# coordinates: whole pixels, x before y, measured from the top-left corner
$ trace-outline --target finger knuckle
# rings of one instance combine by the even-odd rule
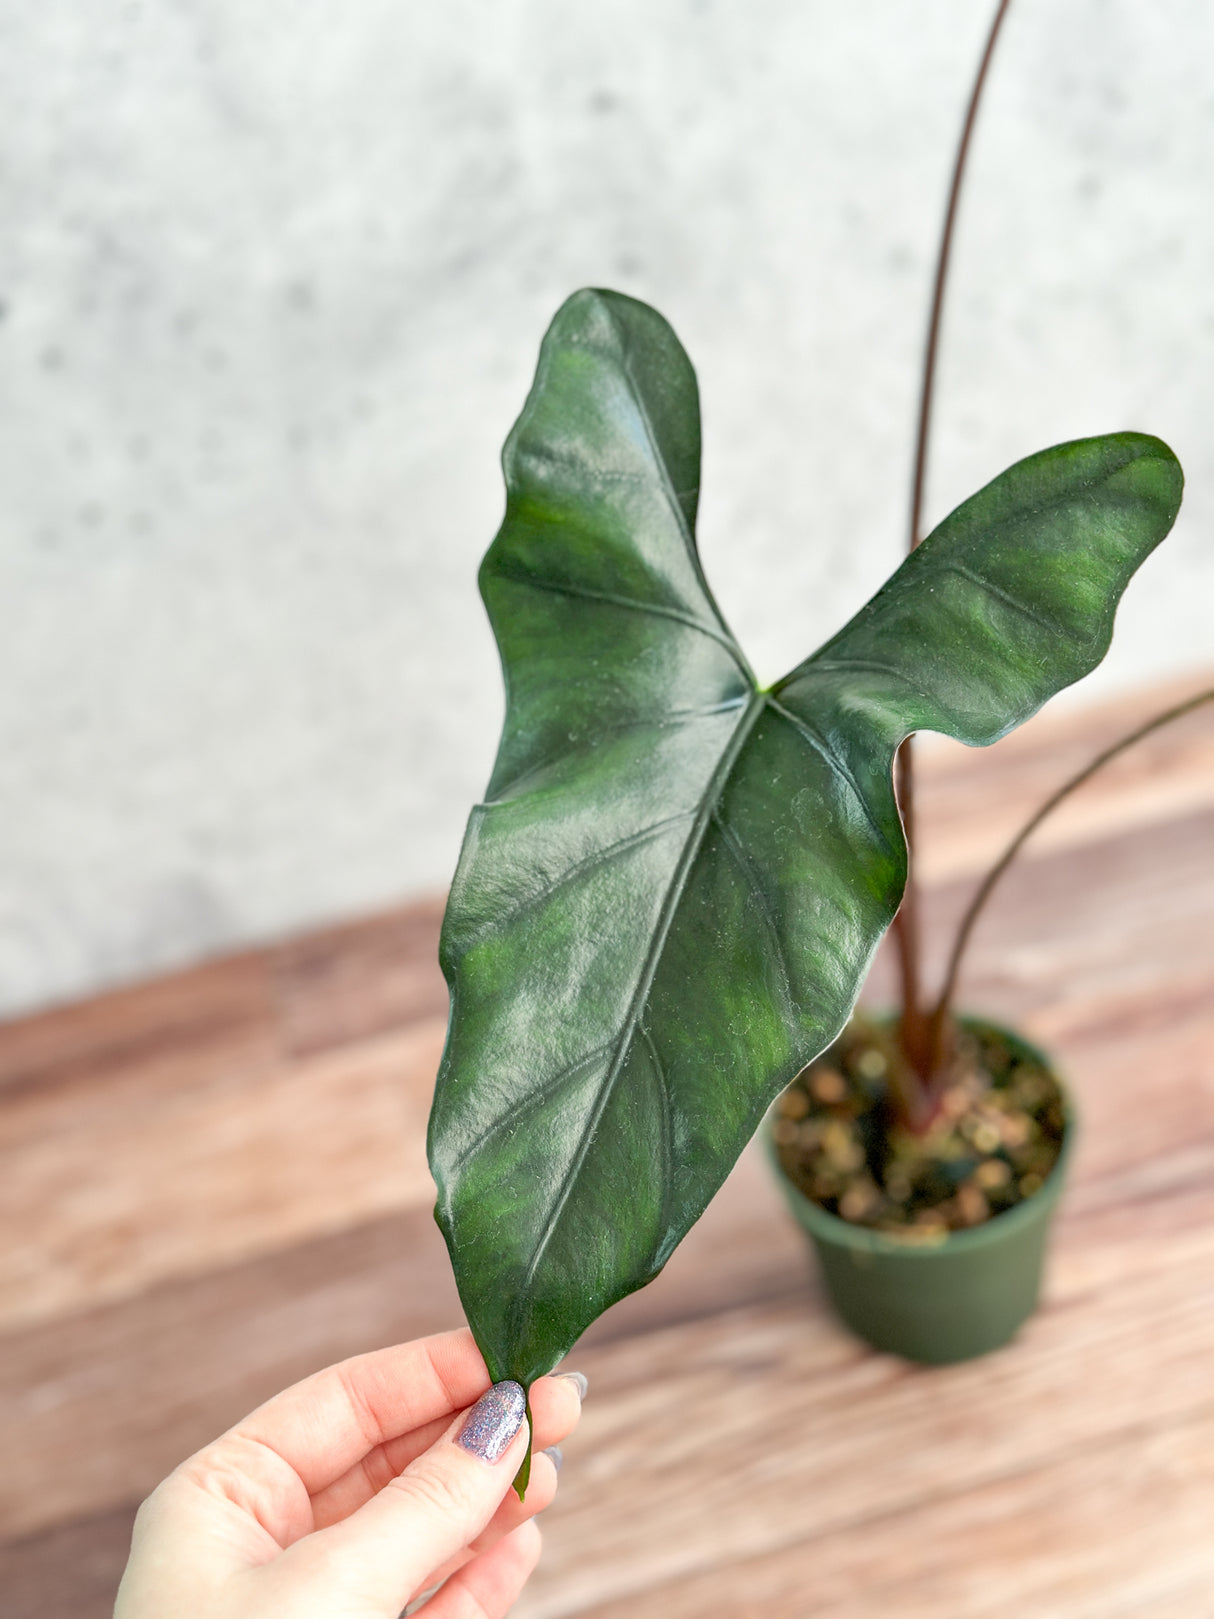
[[[409,1502],[436,1518],[445,1520],[470,1516],[472,1504],[466,1482],[449,1470],[432,1467],[426,1467],[400,1474],[388,1487],[404,1495]]]

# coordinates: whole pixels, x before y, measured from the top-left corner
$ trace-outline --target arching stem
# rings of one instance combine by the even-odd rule
[[[1214,699],[1214,688],[1209,688],[1158,714],[1108,747],[1055,791],[1015,835],[977,888],[959,926],[948,962],[942,992],[930,1018],[932,1042],[938,1059],[950,1015],[962,959],[976,923],[998,882],[1028,839],[1065,799],[1111,761],[1146,737]]]
[[[913,472],[908,545],[908,552],[920,544],[937,357],[954,229],[973,130],[995,46],[1011,0],[999,0],[974,82],[955,158],[937,259],[922,370]],[[910,860],[905,893],[893,926],[900,967],[902,1010],[899,1039],[913,1072],[927,1085],[935,1065],[932,1023],[922,1005],[921,942],[918,889],[914,869],[915,826],[914,815],[914,777],[912,739],[908,737],[898,751],[895,769],[897,793]],[[921,1114],[925,1098],[902,1098],[904,1112],[911,1116]]]

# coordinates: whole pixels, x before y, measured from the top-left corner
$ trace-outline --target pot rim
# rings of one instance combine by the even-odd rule
[[[992,1028],[1032,1054],[1046,1069],[1061,1089],[1064,1111],[1064,1130],[1058,1155],[1042,1186],[1023,1202],[965,1230],[951,1230],[942,1238],[930,1241],[909,1240],[844,1220],[821,1206],[795,1185],[783,1168],[772,1135],[777,1097],[764,1118],[763,1132],[765,1147],[786,1197],[795,1202],[803,1220],[814,1236],[834,1246],[868,1254],[903,1257],[909,1262],[926,1262],[943,1254],[975,1252],[1010,1239],[1018,1230],[1048,1213],[1060,1196],[1074,1143],[1077,1124],[1073,1095],[1051,1058],[1020,1033],[992,1019],[972,1014],[958,1015],[958,1022]],[[880,1015],[871,1015],[873,1021],[882,1021]]]

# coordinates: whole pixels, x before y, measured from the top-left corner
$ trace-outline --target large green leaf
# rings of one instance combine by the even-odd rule
[[[775,1094],[839,1031],[903,891],[907,854],[890,781],[893,752],[906,733],[927,727],[975,744],[991,743],[1104,656],[1118,599],[1134,570],[1171,527],[1181,498],[1180,466],[1159,440],[1129,433],[1060,446],[1015,465],[951,515],[835,638],[768,692],[760,692],[707,587],[692,539],[700,469],[695,373],[668,325],[651,308],[613,293],[582,291],[563,305],[545,339],[533,390],[506,446],[507,515],[483,565],[480,584],[502,655],[509,706],[487,800],[473,810],[443,929],[442,960],[452,993],[449,1033],[432,1113],[430,1147],[444,1229],[466,1313],[493,1376],[528,1382],[547,1371],[604,1308],[654,1277],[717,1190]]]

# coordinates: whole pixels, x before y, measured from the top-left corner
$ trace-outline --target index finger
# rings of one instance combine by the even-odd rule
[[[466,1328],[357,1356],[314,1374],[272,1398],[230,1430],[230,1436],[247,1438],[270,1449],[292,1467],[310,1496],[325,1488],[379,1445],[472,1405],[490,1386],[491,1379],[470,1332]]]

